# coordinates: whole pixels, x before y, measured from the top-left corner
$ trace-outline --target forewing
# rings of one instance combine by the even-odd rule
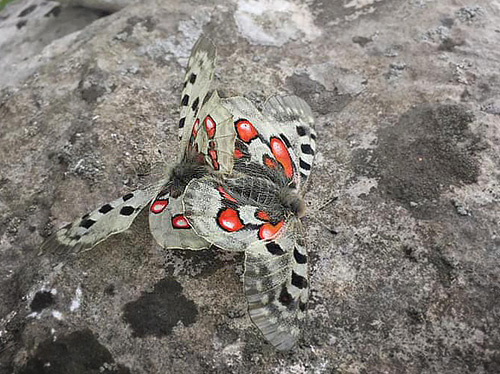
[[[130,227],[133,221],[144,207],[150,202],[156,194],[159,187],[156,185],[143,190],[137,190],[127,194],[122,197],[104,205],[70,224],[62,228],[53,234],[42,244],[41,253],[51,253],[57,255],[75,253],[90,249],[100,242],[112,235],[123,231]]]
[[[256,243],[249,247],[245,253],[244,289],[248,304],[249,314],[253,322],[271,344],[279,350],[287,350],[293,347],[299,336],[301,323],[305,317],[309,291],[308,282],[307,254],[302,237],[295,238],[297,232],[293,230],[293,225],[299,222],[292,222],[286,234],[273,241]]]
[[[256,108],[252,102],[242,97],[232,97],[234,98],[223,99],[223,105],[233,114],[236,136],[234,156],[235,158],[235,170],[240,170],[244,172],[247,162],[258,163],[267,167],[279,170],[282,172],[287,181],[287,184],[298,188],[301,182],[299,174],[299,160],[293,148],[288,133],[288,128],[285,127],[286,131],[280,128],[280,124],[275,123],[275,119],[267,116],[262,113]]]
[[[314,123],[314,118],[310,107],[305,101],[298,97],[293,95],[287,96],[274,96],[268,99],[263,109],[263,114],[274,119],[274,122],[287,137],[291,144],[298,158],[302,189],[304,187],[311,170],[314,158],[316,145],[316,134],[313,127]]]
[[[234,157],[233,159],[234,143],[236,134],[233,125],[233,117],[229,111],[223,106],[219,97],[215,90],[207,102],[203,104],[193,126],[190,140],[188,144],[189,152],[199,153],[203,154],[206,163],[211,166],[214,172],[219,173],[228,174],[232,171]]]
[[[182,196],[175,198],[169,195],[168,183],[164,192],[160,192],[151,204],[149,218],[150,229],[153,236],[160,245],[165,248],[178,248],[196,250],[208,248],[210,244],[196,234],[188,222],[183,213],[182,202]]]
[[[181,96],[181,104],[179,126],[179,137],[181,141],[181,152],[184,152],[188,144],[195,119],[209,91],[210,85],[214,75],[216,55],[216,49],[213,43],[205,36],[201,36],[198,40],[193,48],[186,71]]]
[[[273,239],[279,236],[286,226],[286,222],[289,216],[281,205],[275,185],[269,179],[250,176],[223,178],[207,177],[192,180],[186,188],[183,200],[185,216],[197,234],[209,242],[223,249],[233,251],[243,251],[254,242]]]

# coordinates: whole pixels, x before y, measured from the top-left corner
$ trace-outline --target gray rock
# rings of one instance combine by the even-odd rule
[[[454,1],[412,1],[409,6],[387,1],[310,2],[238,0],[234,2],[142,1],[107,16],[62,7],[58,16],[49,13],[57,5],[49,2],[18,0],[0,12],[1,67],[0,91],[0,373],[270,373],[498,373],[500,369],[500,237],[498,233],[500,210],[498,98],[500,94],[498,16],[488,1],[478,1],[465,11]],[[248,318],[242,288],[242,255],[216,251],[163,251],[148,234],[147,215],[142,214],[132,228],[71,259],[37,256],[40,244],[51,232],[105,202],[155,181],[164,162],[174,159],[178,146],[176,124],[183,71],[193,43],[203,31],[218,44],[217,86],[228,95],[240,94],[258,101],[274,93],[296,93],[310,103],[316,117],[318,152],[306,199],[310,210],[303,221],[308,237],[311,284],[309,314],[300,344],[288,353],[277,353],[263,340]],[[399,73],[396,80],[385,79],[388,69]],[[445,42],[458,35],[463,43]]]

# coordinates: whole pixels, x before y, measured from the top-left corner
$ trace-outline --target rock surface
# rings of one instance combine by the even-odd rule
[[[315,1],[267,0],[138,2],[112,14],[87,17],[85,23],[71,22],[71,7],[17,27],[21,20],[49,3],[31,0],[19,0],[0,12],[0,28],[19,34],[2,45],[2,75],[0,90],[0,373],[485,373],[500,373],[500,73],[500,8],[491,1]],[[149,234],[145,214],[129,230],[56,267],[57,259],[37,256],[39,245],[53,230],[113,198],[154,181],[164,160],[173,160],[177,151],[176,127],[180,87],[189,50],[203,31],[218,44],[217,86],[225,96],[242,94],[260,103],[272,93],[295,93],[309,102],[317,118],[318,152],[306,201],[310,208],[304,223],[308,233],[312,295],[302,341],[291,353],[278,353],[265,343],[249,320],[242,291],[242,256],[218,251],[162,251]],[[43,21],[48,29],[29,29],[47,40],[22,39],[25,31]],[[335,236],[324,227],[330,226],[339,233]]]

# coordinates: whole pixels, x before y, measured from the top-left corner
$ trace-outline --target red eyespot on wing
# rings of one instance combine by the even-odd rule
[[[272,137],[270,143],[271,150],[275,158],[283,167],[287,178],[291,179],[293,175],[293,167],[291,158],[287,148],[281,139]]]
[[[268,213],[267,213],[263,211],[258,211],[256,215],[257,218],[263,221],[270,221],[270,217],[269,217]]]
[[[218,162],[218,160],[217,151],[213,149],[209,149],[208,152],[208,154],[212,162],[212,167],[213,165],[214,170],[219,170],[220,166],[220,165]]]
[[[263,224],[259,230],[258,237],[263,240],[269,240],[273,239],[278,235],[284,224],[284,223],[285,222],[281,221],[275,225],[268,223]]]
[[[195,140],[196,137],[198,132],[199,120],[200,119],[196,119],[196,120],[193,126],[192,131],[192,135]]]
[[[225,199],[236,203],[237,201],[237,200],[226,192],[222,186],[218,186],[217,189],[222,197],[225,198]]]
[[[158,199],[160,200],[156,200],[151,206],[150,211],[155,214],[158,214],[163,212],[168,205],[169,204],[169,200],[167,199]]]
[[[257,138],[259,134],[255,128],[249,121],[245,120],[238,120],[235,125],[237,134],[238,134],[239,139],[240,139],[246,143],[250,143],[253,139]]]
[[[172,217],[172,224],[173,228],[178,229],[190,229],[191,227],[188,222],[186,218],[181,214],[175,215],[177,216]]]
[[[204,124],[207,134],[208,138],[210,139],[214,137],[216,129],[216,124],[214,120],[209,116],[206,116],[204,120]]]
[[[244,155],[240,150],[236,149],[235,149],[233,153],[233,154],[236,159],[240,159],[240,158],[244,157]]]
[[[270,168],[275,169],[276,167],[276,161],[268,156],[266,155],[263,156],[263,161],[266,166]]]
[[[231,232],[241,230],[244,226],[240,218],[237,210],[230,208],[225,208],[220,210],[217,218],[217,222],[220,227],[226,231]]]

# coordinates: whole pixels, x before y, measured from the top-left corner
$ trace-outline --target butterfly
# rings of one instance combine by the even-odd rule
[[[183,214],[182,199],[185,187],[191,179],[201,177],[208,174],[226,174],[231,172],[233,165],[233,154],[235,135],[232,116],[221,104],[221,100],[216,91],[210,93],[209,89],[214,75],[216,54],[215,45],[207,38],[202,36],[195,45],[188,63],[181,95],[181,105],[179,125],[180,152],[177,162],[167,170],[166,177],[148,188],[128,193],[122,197],[102,206],[60,229],[52,235],[42,244],[41,253],[67,254],[88,250],[111,235],[127,230],[145,205],[151,202],[149,216],[150,229],[154,238],[162,247],[198,250],[210,247],[209,243],[194,232]]]
[[[109,236],[126,230],[144,207],[150,202],[149,222],[152,235],[162,247],[198,250],[215,245],[228,251],[245,251],[244,287],[251,319],[269,342],[279,350],[289,350],[297,341],[305,314],[308,296],[308,282],[307,255],[302,227],[299,219],[304,213],[303,195],[313,162],[316,135],[312,127],[314,121],[311,110],[303,100],[295,96],[276,96],[269,99],[261,112],[244,97],[221,99],[216,92],[209,91],[215,68],[215,46],[203,36],[195,45],[189,60],[182,91],[179,127],[180,155],[176,163],[169,168],[165,178],[149,188],[134,191],[100,207],[54,233],[42,246],[42,253],[75,253],[90,249]]]
[[[183,198],[185,217],[199,236],[218,247],[231,251],[245,251],[244,289],[250,318],[269,342],[279,350],[288,350],[294,346],[300,334],[300,326],[305,317],[309,292],[308,261],[302,225],[299,219],[304,215],[305,206],[303,196],[314,158],[316,134],[312,126],[314,122],[311,109],[303,100],[295,96],[274,96],[269,99],[261,112],[248,100],[242,97],[223,99],[222,103],[233,115],[236,134],[233,173],[223,179],[215,174],[191,180],[187,186]]]

